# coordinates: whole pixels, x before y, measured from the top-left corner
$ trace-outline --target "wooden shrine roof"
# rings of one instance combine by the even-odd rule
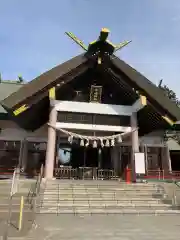
[[[22,127],[29,130],[34,130],[44,124],[48,119],[49,105],[48,94],[48,90],[54,86],[57,86],[57,89],[61,89],[63,86],[72,82],[79,76],[91,69],[95,68],[92,59],[87,58],[84,54],[82,54],[64,63],[57,66],[39,76],[30,82],[21,87],[20,89],[13,93],[2,101],[1,104],[14,120]],[[131,90],[134,89],[147,97],[150,107],[144,110],[149,112],[150,110],[158,113],[157,121],[160,121],[160,115],[167,116],[174,121],[180,120],[180,109],[165,95],[163,91],[136,70],[119,58],[114,56],[110,63],[107,65],[102,66],[100,71],[109,74],[110,78],[114,79],[119,87],[122,87],[122,82],[124,82],[124,86],[128,85],[129,97],[136,99],[136,94]],[[24,104],[29,104],[30,108],[18,116],[13,116],[13,111]],[[86,81],[86,79],[82,79],[82,81]]]

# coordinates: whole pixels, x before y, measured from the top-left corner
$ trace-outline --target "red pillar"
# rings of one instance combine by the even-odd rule
[[[131,170],[128,166],[126,169],[126,182],[127,184],[131,183]]]

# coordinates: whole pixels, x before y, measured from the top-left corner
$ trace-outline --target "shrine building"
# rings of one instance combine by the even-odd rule
[[[102,55],[101,48],[97,54],[91,54],[86,52],[73,58],[68,61],[53,68],[27,83],[19,82],[20,83],[4,82],[0,83],[0,87],[8,88],[10,84],[13,90],[4,95],[1,103],[2,107],[0,117],[0,135],[1,149],[9,149],[9,155],[0,155],[0,166],[7,163],[11,166],[19,164],[25,170],[44,161],[45,167],[45,178],[50,179],[54,177],[54,168],[69,167],[73,169],[83,168],[105,170],[113,170],[116,176],[121,177],[127,165],[133,170],[132,178],[136,179],[135,154],[144,153],[144,161],[145,171],[161,169],[167,172],[172,170],[170,154],[167,143],[164,139],[164,131],[173,128],[174,124],[180,119],[180,109],[165,95],[163,91],[144,76],[121,59],[112,54]],[[3,95],[6,91],[1,89]]]

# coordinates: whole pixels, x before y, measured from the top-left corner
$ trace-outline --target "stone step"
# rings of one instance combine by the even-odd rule
[[[23,196],[28,196],[29,195],[28,192],[19,192],[15,194],[14,193],[13,198],[17,198]],[[7,193],[0,192],[0,200],[2,198],[6,198],[10,197],[10,194],[5,194]]]
[[[146,210],[128,209],[129,210],[121,209],[114,209],[103,211],[105,210],[99,209],[88,210],[86,209],[82,210],[82,209],[79,211],[76,210],[76,211],[69,209],[63,210],[61,209],[57,211],[58,210],[48,210],[44,209],[46,210],[42,210],[39,212],[36,213],[43,214],[76,214],[74,215],[79,214],[81,215],[86,214],[114,214],[131,215],[175,215],[180,214],[180,211],[178,210],[154,210],[150,209]]]
[[[0,186],[0,191],[3,191],[1,190],[8,192],[10,192],[11,186],[9,185],[2,184],[4,185]]]
[[[134,202],[138,201],[141,202],[146,201],[144,202],[148,201],[150,202],[154,201],[152,202],[157,202],[161,201],[161,199],[149,198],[130,198],[132,199],[126,198],[119,198],[121,199],[113,198],[100,198],[102,197],[96,198],[90,197],[88,198],[66,198],[62,199],[56,198],[44,198],[40,201],[46,201],[44,202],[50,201],[55,202],[53,201],[65,202],[82,201],[110,201],[114,202],[112,201],[119,202],[131,202],[135,201]]]
[[[20,205],[19,204],[15,204],[14,206],[13,204],[11,210],[12,208],[12,212],[17,211],[15,212],[20,212]],[[6,211],[4,212],[9,211],[9,205],[0,205],[0,212]],[[26,211],[31,211],[32,213],[32,210],[30,210],[30,206],[28,205],[24,205],[23,212]]]
[[[142,193],[140,194],[58,194],[54,195],[50,194],[41,194],[40,196],[44,197],[45,198],[57,198],[61,199],[78,198],[106,198],[113,199],[118,198],[116,199],[127,198],[142,198],[140,197],[149,198],[154,198],[166,196],[163,194],[148,194]],[[7,197],[6,199],[8,199]]]
[[[7,199],[8,200],[4,200],[0,199],[0,205],[7,204],[5,205],[9,204],[9,200]],[[13,204],[20,204],[21,200],[22,199],[15,199],[17,200],[13,200],[12,203]],[[26,203],[26,199],[24,202]]]
[[[0,205],[5,204],[9,204],[10,202],[10,200],[8,199],[1,199],[0,197]],[[16,198],[18,199],[14,199],[12,200],[12,204],[20,204],[21,200],[20,198]],[[28,203],[28,202],[27,198],[24,198],[24,203]]]
[[[161,191],[164,189],[162,188],[154,188],[156,187],[150,188],[99,188],[101,187],[93,188],[87,188],[89,187],[85,188],[50,188],[46,187],[43,189],[50,191],[62,191],[60,192],[67,191],[93,191],[91,192],[96,191],[106,191],[110,192],[114,191],[112,192],[121,191],[153,191],[151,190],[158,191],[156,190]]]
[[[7,213],[10,211],[8,210],[10,209],[6,208],[1,209],[0,207],[0,213]],[[15,213],[19,214],[19,210],[20,212],[19,208],[14,208],[13,207],[12,212]],[[32,210],[31,210],[28,208],[23,210],[24,213],[28,213],[32,214]]]
[[[49,186],[45,186],[45,188],[50,189],[54,189],[52,190],[58,189],[62,190],[73,189],[81,190],[85,189],[96,190],[96,189],[107,190],[107,189],[109,190],[113,189],[111,190],[116,190],[125,189],[123,190],[131,189],[129,190],[134,189],[134,190],[137,189],[145,189],[143,190],[155,189],[160,188],[156,186],[140,187],[135,187],[131,186],[131,187],[122,186],[114,187],[116,186],[112,187],[107,186],[109,187],[96,186],[92,187],[85,186],[81,187],[77,186],[66,187],[58,186],[54,187],[56,186],[53,187]]]
[[[151,197],[144,199],[140,200],[142,199],[136,198],[110,198],[108,197],[104,198],[100,197],[96,198],[92,197],[90,198],[86,197],[88,198],[83,198],[79,197],[75,198],[71,197],[73,198],[68,197],[70,198],[52,198],[50,197],[40,198],[40,200],[46,202],[50,201],[55,202],[55,201],[64,202],[81,201],[98,201],[96,202],[103,201],[108,201],[125,202],[134,202],[138,201],[143,202],[151,201],[149,202],[156,201],[154,202],[162,201],[167,198],[152,198],[152,195]],[[15,200],[14,202],[16,202]]]
[[[162,199],[167,196],[164,192],[163,188],[159,188],[154,184],[129,184],[121,183],[116,181],[112,182],[104,181],[64,181],[58,180],[60,181],[48,182],[46,183],[44,191],[45,192],[40,194],[41,200],[37,208],[40,213],[54,213],[58,214],[62,213],[81,214],[90,214],[97,213],[101,214],[120,213],[136,211],[143,211],[147,210],[155,213],[156,210],[160,210],[167,211],[173,207],[169,204],[163,204]]]
[[[144,190],[137,190],[139,191],[132,190],[128,190],[112,191],[105,191],[101,190],[100,192],[100,190],[94,191],[84,190],[81,191],[77,190],[72,191],[70,190],[60,191],[56,190],[58,191],[52,191],[48,189],[45,189],[44,192],[46,194],[71,194],[80,193],[78,194],[82,193],[83,194],[88,193],[92,193],[96,194],[101,193],[108,194],[112,194],[116,193],[117,194],[128,193],[132,194],[130,193],[135,193],[137,194],[142,192],[145,193],[162,193],[165,191],[149,190],[150,191]]]
[[[159,187],[156,185],[148,185],[148,184],[144,186],[135,185],[131,186],[133,185],[116,185],[118,186],[114,185],[111,186],[107,185],[108,186],[104,185],[95,185],[91,186],[85,185],[73,185],[65,186],[60,184],[58,185],[47,185],[46,183],[45,187],[48,188],[55,189],[59,188],[60,189],[86,189],[84,188],[93,189],[98,189],[96,188],[105,189],[116,189],[114,190],[119,189],[151,189]]]
[[[68,196],[77,195],[95,195],[93,196],[100,195],[104,195],[111,196],[115,195],[119,196],[126,195],[139,195],[143,194],[148,195],[153,195],[151,194],[157,195],[164,194],[164,192],[159,192],[147,191],[149,192],[145,191],[133,192],[134,191],[127,192],[129,191],[117,192],[58,192],[60,193],[56,192],[49,192],[45,191],[47,192],[42,192],[39,194],[44,195],[49,195],[47,196],[52,195],[50,196],[58,195],[63,196],[68,195],[66,196],[70,195]]]
[[[116,200],[112,201],[93,201],[95,200],[91,201],[55,201],[49,200],[51,201],[41,201],[40,204],[47,205],[52,205],[57,204],[64,205],[62,204],[66,205],[64,204],[72,205],[77,203],[82,205],[85,204],[91,204],[89,205],[98,204],[111,204],[115,205],[122,204],[132,204],[130,205],[137,204],[159,204],[162,202],[160,201],[114,201]]]
[[[82,188],[62,188],[58,187],[56,188],[46,187],[44,188],[50,190],[54,191],[58,190],[61,191],[65,191],[69,190],[74,191],[79,191],[77,190],[81,191],[85,190],[94,191],[100,190],[101,191],[117,191],[130,190],[128,191],[132,190],[136,191],[140,190],[144,190],[148,191],[151,190],[164,189],[162,188],[149,187],[147,188],[136,188],[138,187],[134,188],[133,187],[131,188],[122,187],[120,188],[121,187],[117,188],[100,188],[102,187],[90,188],[86,187]]]
[[[99,194],[110,195],[114,195],[131,194],[137,194],[137,195],[141,193],[146,194],[162,194],[165,192],[163,191],[60,191],[62,192],[54,191],[49,191],[45,190],[44,192],[41,192],[41,194],[48,195],[55,195],[57,194],[62,195],[69,194],[67,195],[82,194],[92,194],[96,195]],[[22,193],[23,195],[23,192]]]
[[[93,208],[80,207],[72,208],[67,207],[65,208],[61,208],[54,207],[50,208],[41,208],[39,212],[37,208],[37,212],[44,213],[82,213],[104,213],[104,214],[111,213],[117,214],[122,213],[161,213],[165,213],[163,212],[174,214],[180,213],[180,211],[178,210],[173,210],[169,208],[158,208],[160,209],[154,208],[99,208],[101,207]]]
[[[9,204],[7,203],[0,203],[0,206],[3,207],[9,206]],[[13,203],[12,206],[20,206],[20,203]],[[29,204],[28,203],[24,203],[24,206],[29,206]]]
[[[51,199],[49,198],[56,199],[66,199],[83,198],[87,199],[90,198],[94,198],[109,199],[107,198],[115,199],[130,198],[128,199],[135,198],[141,198],[139,197],[145,198],[143,197],[150,198],[164,198],[168,195],[164,194],[147,194],[143,193],[135,194],[128,194],[124,193],[126,194],[119,194],[121,195],[114,194],[110,195],[102,194],[76,194],[72,195],[62,194],[58,195],[45,194],[41,194],[41,197],[45,199]]]
[[[67,191],[71,192],[78,191],[80,192],[85,191],[96,192],[98,191],[103,192],[101,191],[106,192],[115,192],[130,191],[137,191],[135,192],[140,191],[164,191],[164,189],[155,188],[149,189],[151,188],[147,189],[142,189],[138,188],[134,189],[133,188],[131,189],[127,189],[123,188],[119,189],[99,189],[101,188],[91,189],[87,188],[81,189],[74,189],[76,188],[72,189],[71,188],[63,189],[58,189],[44,188],[44,191],[49,191],[54,192],[58,191],[59,192],[67,192]]]
[[[132,207],[155,207],[160,208],[164,207],[164,208],[173,206],[169,204],[155,203],[123,203],[119,203],[101,202],[94,202],[90,203],[86,202],[76,202],[74,203],[41,203],[43,204],[39,206],[46,207],[51,207],[55,206],[64,207],[99,207],[97,206],[102,207],[122,207],[127,208]]]
[[[180,214],[180,210],[179,212],[173,210],[171,211],[168,209],[158,209],[160,210],[152,209],[114,209],[109,210],[107,209],[47,209],[49,210],[43,209],[45,210],[38,211],[35,213],[44,214],[49,214],[47,213],[56,214],[94,214],[138,214],[136,215],[145,214],[162,215],[166,213],[167,214],[173,214],[175,215]]]
[[[79,210],[85,210],[89,211],[97,209],[100,209],[104,211],[106,210],[110,211],[111,210],[127,210],[131,209],[142,210],[172,210],[174,209],[170,206],[158,206],[160,207],[154,206],[149,207],[145,206],[81,206],[75,205],[77,206],[48,206],[36,207],[36,211],[49,210],[59,211],[60,210],[70,210],[74,211]]]
[[[64,188],[64,190],[69,189],[93,189],[91,190],[98,189],[104,189],[102,190],[109,189],[117,190],[120,189],[149,189],[160,188],[156,185],[152,186],[149,185],[145,186],[131,186],[127,185],[121,186],[122,185],[116,186],[105,186],[101,185],[87,186],[81,186],[77,185],[65,186],[59,185],[55,186],[45,185],[46,188],[53,189],[59,189],[63,190]]]
[[[125,189],[132,188],[141,188],[141,189],[145,188],[149,189],[147,188],[155,188],[160,186],[156,184],[152,185],[148,184],[144,185],[140,185],[136,184],[137,185],[126,184],[122,184],[124,185],[120,184],[109,185],[101,184],[88,185],[84,184],[82,185],[74,184],[66,185],[58,184],[54,185],[44,184],[44,186],[52,188],[59,188],[63,189],[72,188],[87,188],[92,189],[96,188],[107,189],[116,188],[114,189],[121,188],[127,188]]]
[[[157,184],[152,182],[142,183],[131,183],[127,184],[126,182],[117,181],[103,180],[71,180],[67,179],[69,180],[61,180],[45,181],[45,184],[48,185],[52,186],[56,185],[65,186],[95,186],[99,185],[102,186],[133,186],[154,186]]]
[[[40,199],[48,200],[52,199],[53,201],[57,200],[61,201],[65,201],[82,200],[90,200],[101,201],[105,200],[114,201],[112,200],[121,201],[132,201],[141,200],[139,201],[153,200],[164,199],[162,198],[156,198],[152,196],[136,196],[136,195],[131,197],[127,196],[119,196],[121,197],[113,196],[99,196],[101,195],[93,196],[84,196],[80,195],[76,196],[49,196],[46,195]]]

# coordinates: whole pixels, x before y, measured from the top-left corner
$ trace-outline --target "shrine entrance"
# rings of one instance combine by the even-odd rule
[[[106,180],[115,178],[115,172],[113,168],[112,158],[111,153],[111,147],[95,148],[94,149],[92,145],[90,145],[86,147],[79,146],[78,144],[72,144],[74,145],[64,147],[60,146],[58,152],[59,152],[58,157],[58,158],[55,170],[55,178],[66,179],[106,179]]]
[[[180,171],[180,151],[171,151],[173,150],[170,151],[171,165],[172,171]]]

